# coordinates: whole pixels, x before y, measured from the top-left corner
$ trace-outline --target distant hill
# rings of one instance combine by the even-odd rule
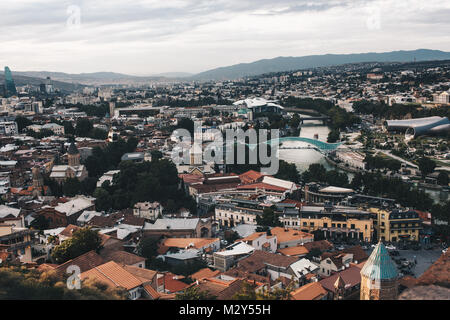
[[[45,77],[24,76],[19,73],[12,71],[12,75],[16,86],[21,86],[28,85],[39,86],[44,81]],[[82,89],[87,86],[81,84],[75,83],[71,83],[53,80],[52,82],[55,88],[60,90],[64,92],[71,92]],[[4,84],[4,73],[0,71],[0,85]]]
[[[24,71],[26,72],[13,71],[13,74],[32,77],[41,78],[45,79],[45,78],[49,77],[53,80],[61,81],[66,82],[72,82],[86,84],[101,84],[118,83],[141,82],[160,80],[163,78],[156,76],[145,77],[135,76],[118,73],[110,72],[102,72],[88,73],[72,74],[60,72],[36,71]]]
[[[191,77],[195,75],[191,73],[181,72],[168,72],[166,73],[162,73],[153,75],[153,76],[158,77],[175,78],[180,78]]]
[[[450,52],[445,52],[437,50],[419,49],[411,51],[398,51],[379,53],[339,54],[334,54],[316,55],[297,57],[280,57],[261,60],[250,63],[245,63],[224,67],[214,69],[200,73],[191,78],[195,80],[220,80],[235,79],[247,76],[251,76],[274,72],[292,71],[296,70],[339,65],[351,63],[374,62],[410,62],[415,61],[445,60],[450,59]]]

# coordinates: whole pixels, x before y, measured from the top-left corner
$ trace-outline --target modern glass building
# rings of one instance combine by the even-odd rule
[[[12,96],[13,95],[17,95],[17,92],[14,81],[12,77],[12,74],[9,68],[9,67],[6,66],[4,71],[5,81],[5,93],[6,97]]]

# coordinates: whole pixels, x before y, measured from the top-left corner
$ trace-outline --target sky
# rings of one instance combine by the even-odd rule
[[[314,54],[380,52],[399,50],[412,50],[422,48],[450,51],[450,1],[432,0],[207,0],[0,0],[0,66],[9,66],[12,71],[46,71],[78,73],[108,71],[137,75],[150,75],[168,72],[185,72],[196,73],[219,67],[281,56],[301,56]]]

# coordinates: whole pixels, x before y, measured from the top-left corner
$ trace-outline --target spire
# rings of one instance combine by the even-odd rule
[[[372,280],[392,280],[398,278],[398,272],[396,267],[383,243],[380,241],[374,249],[361,271],[361,275],[366,277]]]
[[[75,142],[72,142],[69,147],[68,150],[68,154],[78,154],[79,152],[75,144],[73,143]]]

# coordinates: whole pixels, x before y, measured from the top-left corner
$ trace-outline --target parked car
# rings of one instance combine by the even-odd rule
[[[388,245],[385,247],[389,250],[396,250],[396,247],[392,245]]]
[[[344,250],[345,248],[345,247],[341,245],[342,246],[337,246],[336,249],[339,250]]]

